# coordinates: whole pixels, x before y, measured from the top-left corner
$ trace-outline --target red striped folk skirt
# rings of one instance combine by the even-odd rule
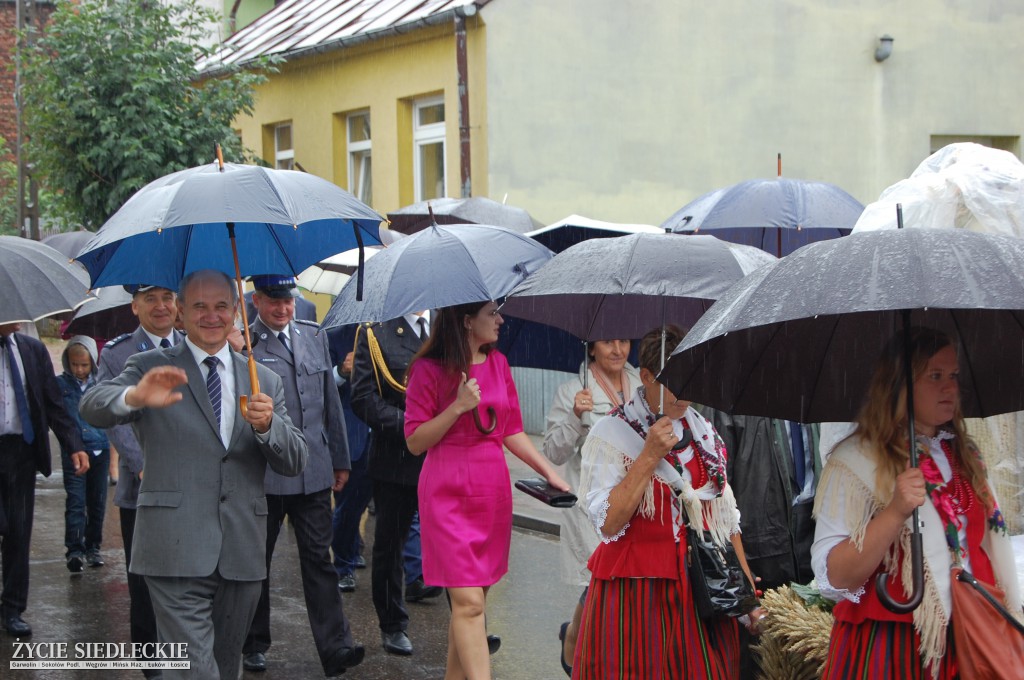
[[[608,580],[592,578],[586,600],[573,663],[573,680],[665,680],[686,679],[726,680],[739,678],[739,646],[738,625],[734,619],[723,617],[704,622],[696,614],[688,587],[684,591],[678,580],[654,578],[619,578]]]
[[[919,650],[920,638],[911,623],[869,620],[859,623],[836,621],[832,629],[828,655],[822,676],[823,680],[905,680],[931,680],[931,674],[924,666]],[[942,680],[951,680],[957,676],[951,635],[947,643],[946,653],[941,662],[937,679]]]

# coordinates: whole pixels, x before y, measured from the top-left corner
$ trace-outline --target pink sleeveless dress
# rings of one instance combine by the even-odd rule
[[[439,442],[427,451],[418,486],[423,575],[426,584],[448,587],[490,586],[507,573],[512,521],[512,498],[509,471],[504,457],[503,438],[524,431],[517,394],[506,357],[493,349],[482,364],[470,366],[469,377],[477,379],[481,392],[480,410],[482,423],[488,424],[487,407],[493,407],[497,417],[497,426],[491,434],[484,435],[477,429],[471,411],[461,415]],[[430,359],[419,359],[412,365],[408,377],[404,431],[407,436],[423,423],[435,417],[454,401],[457,391],[456,381],[445,375],[439,363]]]

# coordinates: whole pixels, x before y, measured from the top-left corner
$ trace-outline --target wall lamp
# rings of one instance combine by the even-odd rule
[[[894,38],[887,33],[879,38],[879,44],[874,54],[875,61],[881,63],[890,57],[892,53]]]

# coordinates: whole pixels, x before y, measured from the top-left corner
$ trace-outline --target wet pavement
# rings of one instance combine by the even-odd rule
[[[32,551],[29,605],[24,617],[34,630],[32,642],[67,642],[70,649],[78,642],[128,642],[128,595],[117,508],[112,505],[112,487],[105,520],[103,554],[106,565],[72,577],[65,567],[63,540],[65,495],[59,470],[49,478],[38,477]],[[565,677],[558,664],[557,626],[567,618],[580,592],[561,583],[557,536],[547,532],[557,531],[558,512],[514,490],[516,526],[513,532],[509,574],[491,589],[488,601],[488,630],[502,637],[501,650],[491,658],[494,679],[553,679]],[[368,570],[359,570],[357,591],[343,595],[344,608],[351,622],[356,641],[366,646],[366,658],[359,667],[349,670],[344,677],[377,680],[443,678],[449,614],[444,597],[408,606],[411,619],[408,632],[416,649],[412,657],[398,657],[384,653],[370,596],[370,576]],[[324,677],[311,638],[301,587],[294,536],[286,526],[279,539],[272,570],[272,632],[274,643],[268,654],[268,672],[243,674],[249,680],[274,680]],[[0,678],[66,679],[142,678],[139,670],[10,670],[14,639],[0,632]],[[513,480],[534,474],[509,454]],[[373,516],[366,520],[366,556],[371,554]]]

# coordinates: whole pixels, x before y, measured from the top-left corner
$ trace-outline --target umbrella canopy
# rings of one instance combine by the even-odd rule
[[[808,422],[854,420],[863,402],[872,371],[885,343],[902,327],[902,310],[911,310],[910,323],[944,330],[960,343],[961,404],[965,417],[981,417],[1024,409],[1024,241],[1015,238],[954,230],[903,229],[858,233],[839,240],[812,244],[754,273],[731,288],[694,327],[668,361],[659,378],[674,394],[735,414],[758,415]]]
[[[541,243],[557,254],[577,243],[594,238],[610,238],[637,233],[664,234],[666,229],[644,224],[622,224],[595,220],[574,214],[548,226],[527,233],[527,235]]]
[[[352,274],[358,269],[360,263],[359,256],[359,249],[355,248],[329,257],[304,270],[296,279],[297,285],[311,292],[336,295],[347,282]],[[384,248],[406,235],[389,229],[381,229],[379,235]],[[367,259],[380,250],[381,246],[369,246],[364,249],[364,259]]]
[[[110,286],[94,290],[96,297],[89,300],[78,309],[61,335],[66,339],[76,335],[85,335],[95,338],[113,338],[124,333],[131,332],[139,325],[139,320],[131,310],[132,296],[121,286]]]
[[[138,191],[105,223],[77,258],[89,270],[94,287],[116,284],[148,283],[175,290],[185,274],[202,269],[216,269],[233,276],[236,272],[229,235],[229,225],[233,226],[242,276],[269,274],[297,274],[327,256],[365,244],[379,244],[378,228],[382,218],[342,188],[309,173],[235,164],[224,164],[222,172],[216,163],[180,171],[155,180]]]
[[[377,254],[362,267],[365,281],[364,301],[356,301],[355,281],[350,281],[337,296],[322,325],[330,327],[365,321],[383,321],[417,311],[501,298],[531,273],[541,268],[552,256],[551,252],[525,235],[498,226],[462,224],[432,227],[400,240]]]
[[[491,225],[504,227],[520,233],[525,233],[544,226],[532,218],[526,210],[481,197],[469,198],[441,198],[415,203],[387,214],[391,229],[407,234],[412,234],[427,228],[432,224],[445,225],[470,223]]]
[[[693,324],[715,300],[744,275],[774,258],[762,251],[721,241],[711,236],[681,237],[667,234],[642,234],[588,240],[571,247],[554,257],[551,262],[512,291],[502,307],[501,312],[558,327],[582,339],[638,338],[654,327],[668,323]]]
[[[3,293],[0,297],[0,323],[33,322],[51,315],[74,310],[89,299],[88,289],[89,283],[87,274],[79,267],[70,263],[68,258],[53,248],[31,240],[14,236],[0,236],[0,289]]]
[[[724,240],[756,247],[781,257],[808,243],[840,237],[849,234],[865,207],[837,185],[827,183],[785,178],[750,180],[707,193],[681,208],[661,225],[664,229],[677,233],[710,233]]]
[[[59,251],[69,259],[74,259],[94,235],[94,232],[83,230],[78,231],[64,232],[51,235],[42,239],[41,242]]]

